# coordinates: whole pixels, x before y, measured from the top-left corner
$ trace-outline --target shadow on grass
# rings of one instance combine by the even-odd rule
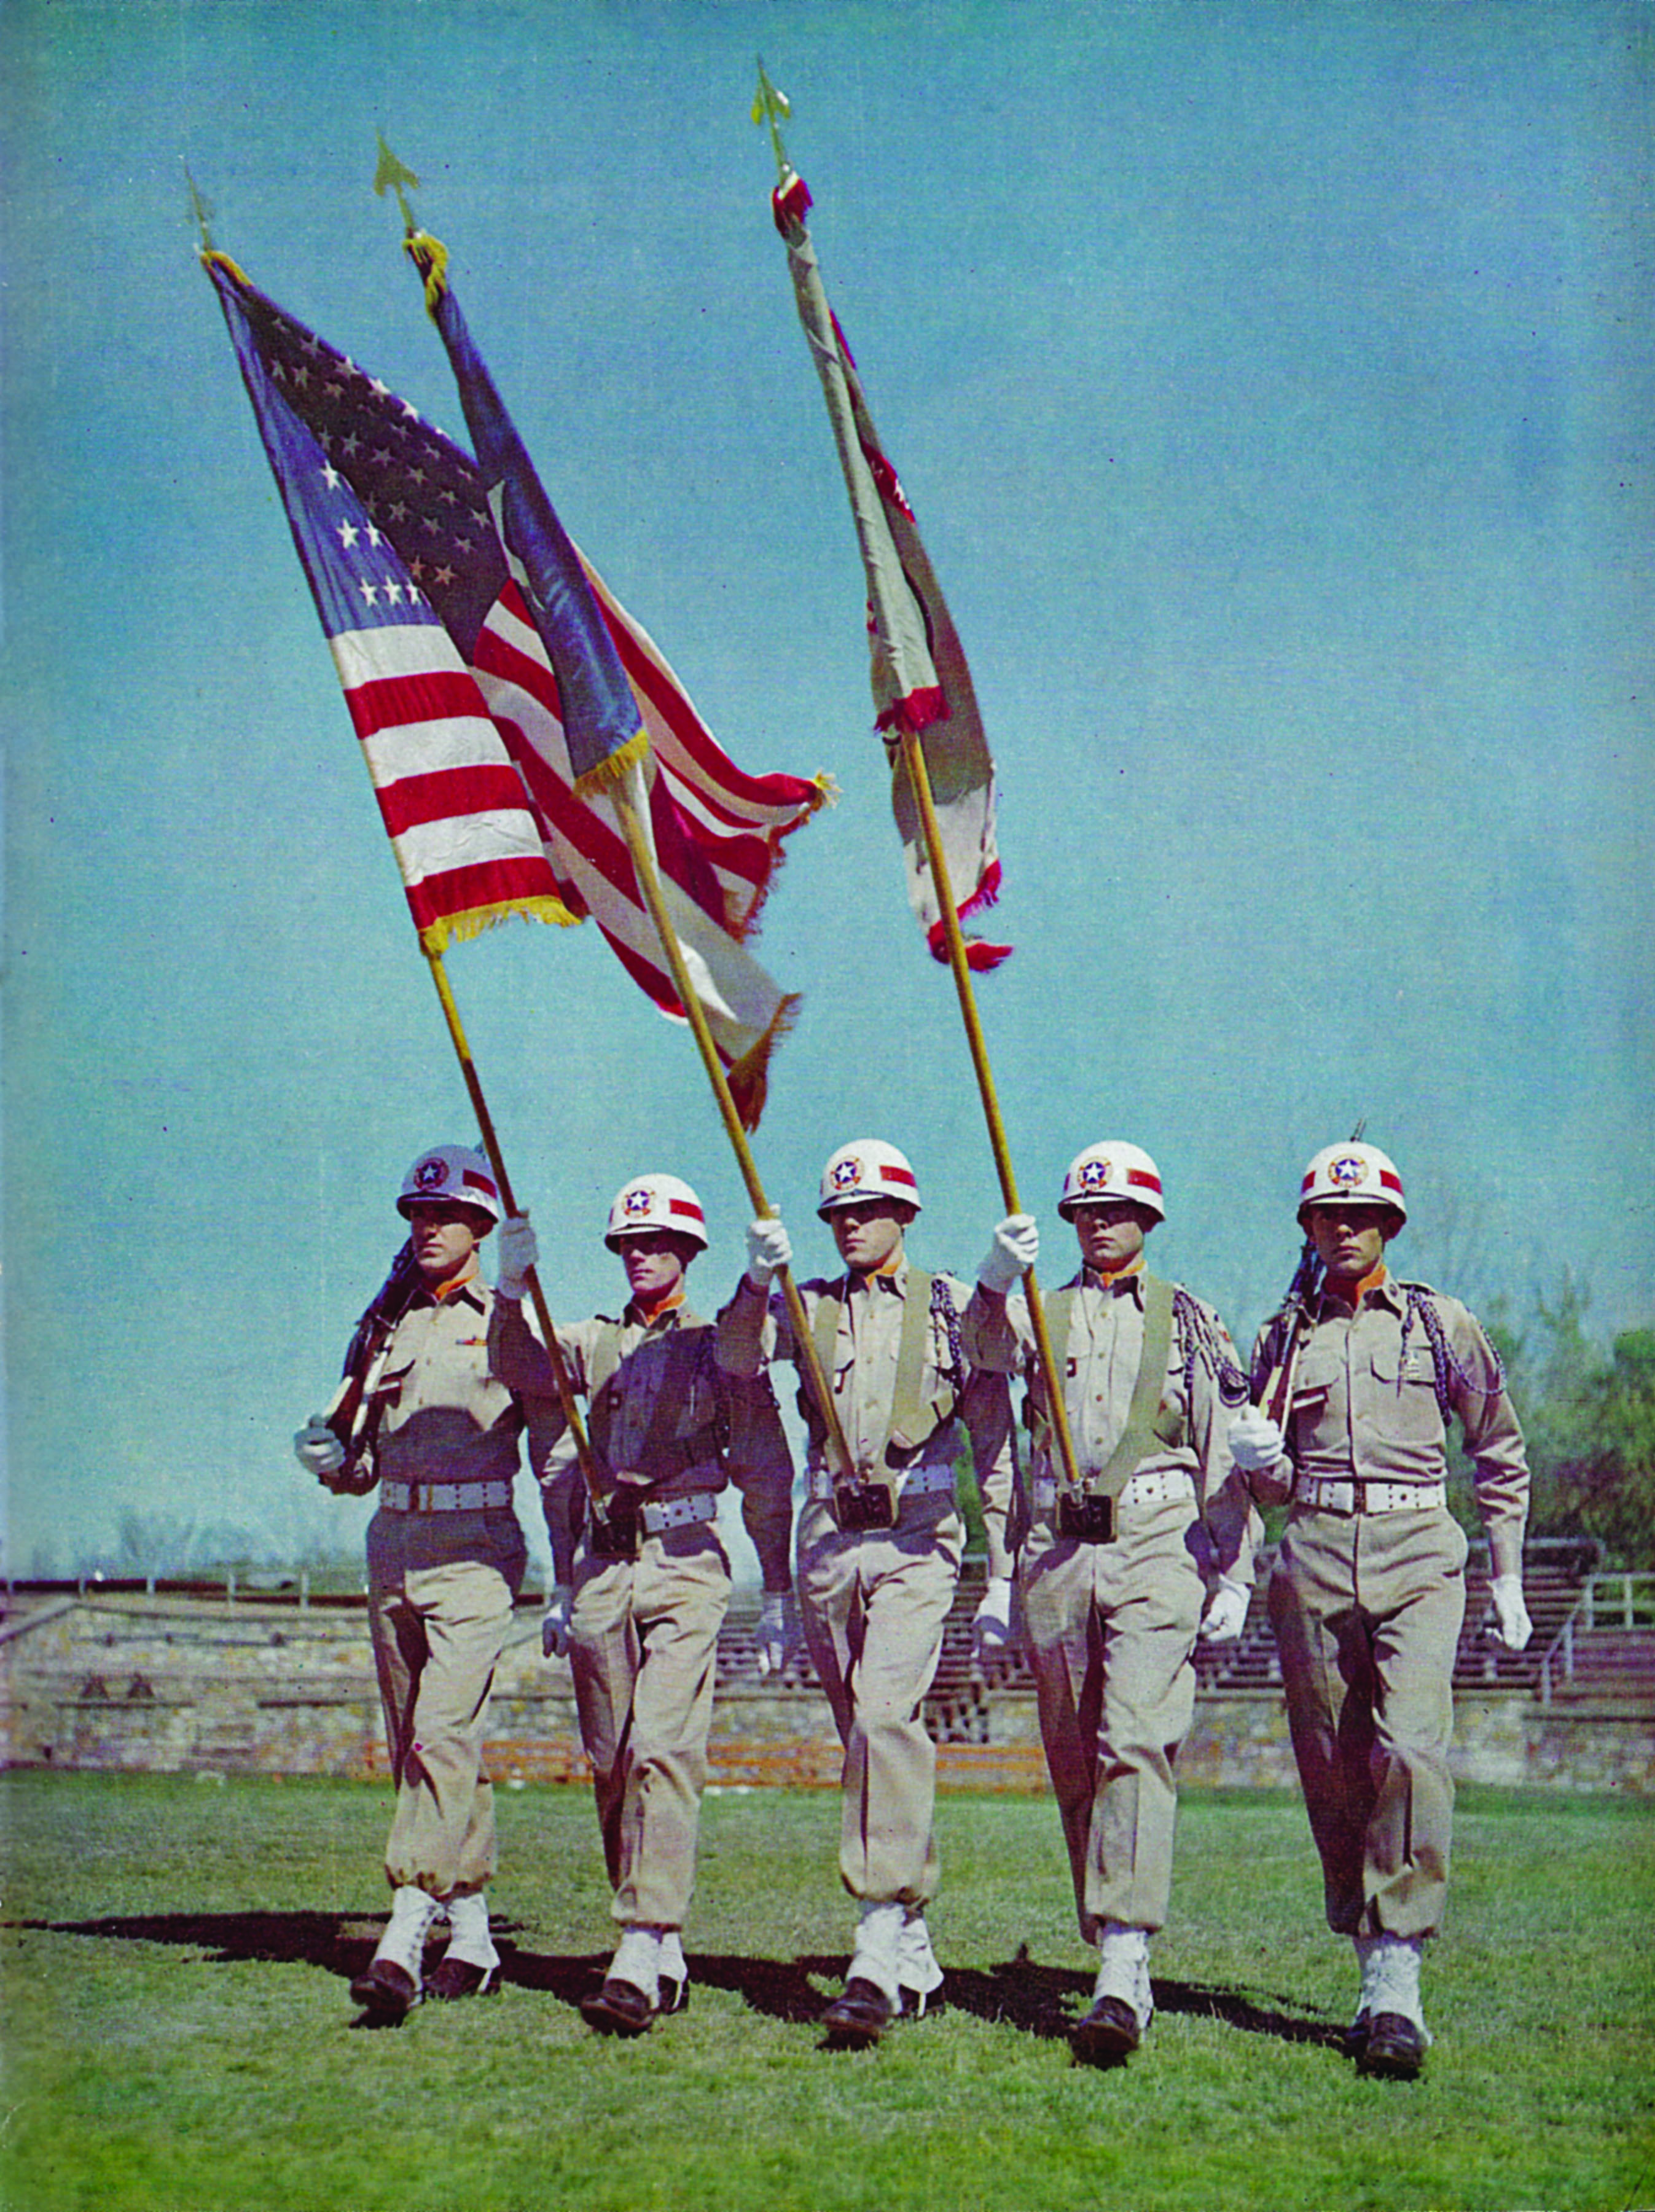
[[[332,1974],[346,1984],[364,1971],[374,1953],[381,1922],[371,1916],[293,1911],[123,1915],[68,1922],[31,1920],[7,1923],[26,1929],[113,1941],[172,1944],[202,1950],[210,1963],[303,1964]],[[986,1969],[951,1968],[934,2009],[952,2008],[1042,2039],[1065,2041],[1092,1991],[1089,1973],[1036,1963],[1023,1948],[1011,1960]],[[845,1968],[844,1954],[805,1954],[788,1962],[745,1955],[691,1953],[688,1960],[692,1984],[736,1994],[753,2012],[788,2024],[814,2025]],[[1157,2009],[1163,2014],[1216,2019],[1239,2031],[1288,2043],[1342,2048],[1342,2030],[1324,2020],[1292,2008],[1290,2000],[1271,1992],[1263,2002],[1232,1987],[1157,1978],[1154,1986]],[[571,2009],[601,1982],[609,1954],[550,1954],[522,1948],[509,1933],[515,1923],[496,1920],[494,1929],[505,1984],[545,1993]]]

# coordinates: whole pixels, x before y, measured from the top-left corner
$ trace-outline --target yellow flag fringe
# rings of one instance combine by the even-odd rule
[[[752,1047],[726,1072],[730,1095],[744,1129],[751,1132],[758,1127],[767,1102],[770,1061],[776,1047],[794,1026],[801,1001],[800,994],[784,994],[769,1024]]]
[[[423,279],[425,304],[429,314],[435,319],[440,301],[447,290],[447,271],[449,258],[448,250],[440,240],[423,229],[411,232],[404,238],[404,249],[414,261]]]
[[[561,901],[550,896],[502,902],[444,917],[420,930],[420,942],[429,954],[440,957],[450,944],[469,941],[495,927],[514,918],[537,921],[560,927],[579,927],[581,918],[573,914]]]
[[[623,781],[634,768],[641,766],[650,754],[648,732],[641,727],[624,744],[573,781],[572,795],[586,804],[607,794],[610,787]]]

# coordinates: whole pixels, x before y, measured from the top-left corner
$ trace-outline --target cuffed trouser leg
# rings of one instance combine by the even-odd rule
[[[512,1613],[513,1589],[499,1570],[473,1560],[405,1571],[396,1586],[376,1589],[370,1593],[370,1624],[398,1798],[386,1855],[386,1875],[393,1887],[412,1885],[439,1899],[484,1887],[496,1869],[496,1849],[492,1787],[484,1768],[484,1741],[493,1682]]]
[[[1453,1787],[1447,1759],[1452,1728],[1451,1672],[1464,1607],[1465,1534],[1444,1510],[1353,1516],[1296,1512],[1285,1534],[1269,1598],[1281,1658],[1296,1761],[1323,1869],[1328,1924],[1339,1933],[1427,1936],[1441,1927],[1450,1870]]]
[[[1106,1921],[1150,1931],[1164,1926],[1170,1900],[1176,1813],[1175,1758],[1194,1718],[1193,1656],[1202,1587],[1185,1540],[1194,1510],[1189,1502],[1169,1501],[1129,1514],[1113,1544],[1092,1546],[1053,1540],[1042,1529],[1024,1549],[1023,1601],[1046,1758],[1062,1818],[1083,1941],[1095,1944]]]
[[[897,1529],[842,1536],[820,1507],[807,1516],[800,1535],[799,1586],[805,1638],[843,1742],[840,1871],[847,1891],[861,1899],[922,1905],[934,1892],[938,1869],[933,1830],[936,1753],[921,1717],[923,1701],[935,1676],[947,1614],[957,1587],[963,1530],[946,1500],[938,1514],[911,1506]]]
[[[591,1560],[577,1567],[570,1655],[584,1747],[593,1765],[595,1797],[618,1922],[682,1928],[693,1893],[700,1802],[708,1772],[707,1744],[713,1711],[717,1636],[727,1609],[731,1578],[722,1546],[706,1523],[645,1540],[636,1562]]]

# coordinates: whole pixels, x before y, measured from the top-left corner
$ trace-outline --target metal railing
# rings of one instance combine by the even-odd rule
[[[1576,1675],[1577,1638],[1598,1630],[1628,1630],[1655,1626],[1655,1571],[1596,1573],[1587,1579],[1576,1602],[1541,1661],[1537,1694],[1542,1705],[1550,1705],[1558,1680],[1572,1684]]]

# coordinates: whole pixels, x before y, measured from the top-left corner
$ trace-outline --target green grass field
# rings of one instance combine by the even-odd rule
[[[825,2052],[812,2021],[842,1967],[852,1914],[836,1882],[837,1800],[826,1792],[710,1796],[691,1949],[691,2009],[634,2044],[593,2039],[574,2008],[611,1942],[594,1821],[584,1791],[534,1788],[502,1796],[503,1871],[493,1895],[508,1979],[501,1996],[421,2008],[397,2029],[361,2027],[345,1984],[369,1953],[386,1899],[378,1867],[389,1796],[363,1784],[12,1774],[4,1782],[5,2212],[563,2212],[563,2208],[1088,2208],[1579,2212],[1655,2205],[1652,1814],[1641,1803],[1532,1792],[1463,1794],[1451,1928],[1427,1963],[1427,2008],[1438,2041],[1421,2082],[1360,2081],[1336,2047],[1353,1995],[1350,1957],[1320,1923],[1319,1884],[1300,1805],[1288,1795],[1185,1793],[1172,1924],[1155,1946],[1158,2019],[1135,2060],[1107,2075],[1074,2066],[1062,2033],[1089,1991],[1050,1801],[949,1795],[939,1805],[945,1880],[932,1921],[952,2002],[867,2053]]]

